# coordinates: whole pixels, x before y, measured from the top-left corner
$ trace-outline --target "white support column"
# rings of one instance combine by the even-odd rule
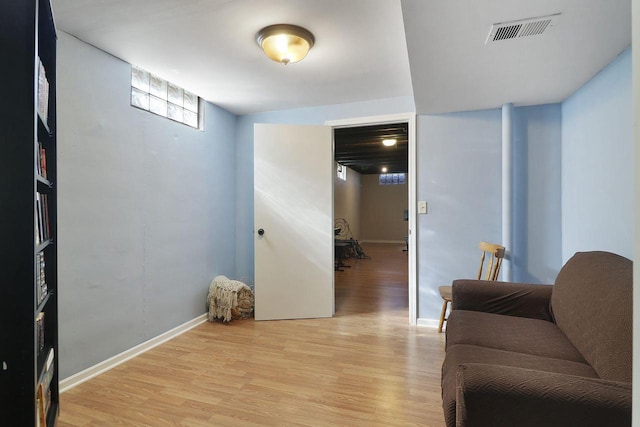
[[[512,126],[513,104],[509,103],[502,106],[502,243],[506,250],[505,260],[502,265],[501,273],[503,281],[511,281],[513,277],[512,274],[512,257],[513,241],[512,237],[513,227],[513,207],[512,186],[513,178],[512,151],[513,139]]]

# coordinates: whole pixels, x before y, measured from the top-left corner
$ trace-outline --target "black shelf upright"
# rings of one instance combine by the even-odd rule
[[[59,412],[58,360],[57,252],[56,107],[56,31],[50,0],[0,0],[0,54],[2,58],[0,70],[0,360],[0,426],[54,426]]]

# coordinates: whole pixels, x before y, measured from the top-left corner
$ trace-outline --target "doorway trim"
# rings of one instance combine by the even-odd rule
[[[409,213],[408,248],[408,300],[409,322],[411,326],[417,326],[417,240],[416,217],[417,207],[416,196],[417,192],[416,181],[417,170],[416,169],[416,113],[402,113],[395,114],[325,121],[325,125],[330,126],[334,129],[339,128],[402,122],[408,122],[408,209]],[[335,152],[335,145],[333,149]]]

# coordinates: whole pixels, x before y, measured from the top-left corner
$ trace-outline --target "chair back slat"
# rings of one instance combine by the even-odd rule
[[[493,273],[492,277],[490,280],[496,281],[498,277],[500,270],[503,258],[497,258],[496,261],[496,266]]]
[[[483,250],[482,254],[479,267],[477,278],[478,280],[481,279],[482,275],[483,268],[485,260],[485,253]]]
[[[495,281],[498,278],[501,266],[505,253],[505,248],[500,245],[484,242],[480,242],[479,247],[481,249],[482,253],[480,265],[478,273],[478,279],[482,279],[482,273],[487,253],[490,255],[484,281],[485,280]]]

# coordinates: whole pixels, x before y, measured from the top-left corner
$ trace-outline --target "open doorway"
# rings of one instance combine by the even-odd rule
[[[334,188],[334,218],[348,221],[351,230],[358,240],[369,242],[386,243],[403,243],[408,235],[408,191],[407,187],[408,159],[408,122],[403,122],[337,128],[333,129],[334,141],[334,158],[337,170]]]
[[[340,238],[353,238],[358,241],[358,246],[345,261],[350,267],[339,265],[336,278],[336,308],[340,309],[340,281],[348,281],[350,286],[360,286],[355,270],[362,270],[363,280],[369,283],[376,282],[382,288],[374,290],[377,295],[381,289],[389,293],[389,284],[403,284],[404,310],[408,304],[410,324],[415,324],[416,315],[415,274],[415,249],[415,236],[410,235],[415,219],[412,214],[414,205],[415,171],[412,167],[415,151],[415,138],[414,117],[410,115],[390,117],[368,118],[353,122],[327,123],[334,126],[334,155],[336,162],[336,175],[334,185],[334,216]],[[398,302],[388,298],[391,294],[387,293],[386,304],[380,303],[379,308],[392,306],[397,309]],[[374,271],[387,276],[387,281],[374,279],[371,275]],[[336,257],[342,252],[336,246]],[[359,261],[372,256],[372,261]],[[344,233],[345,226],[348,232]]]

